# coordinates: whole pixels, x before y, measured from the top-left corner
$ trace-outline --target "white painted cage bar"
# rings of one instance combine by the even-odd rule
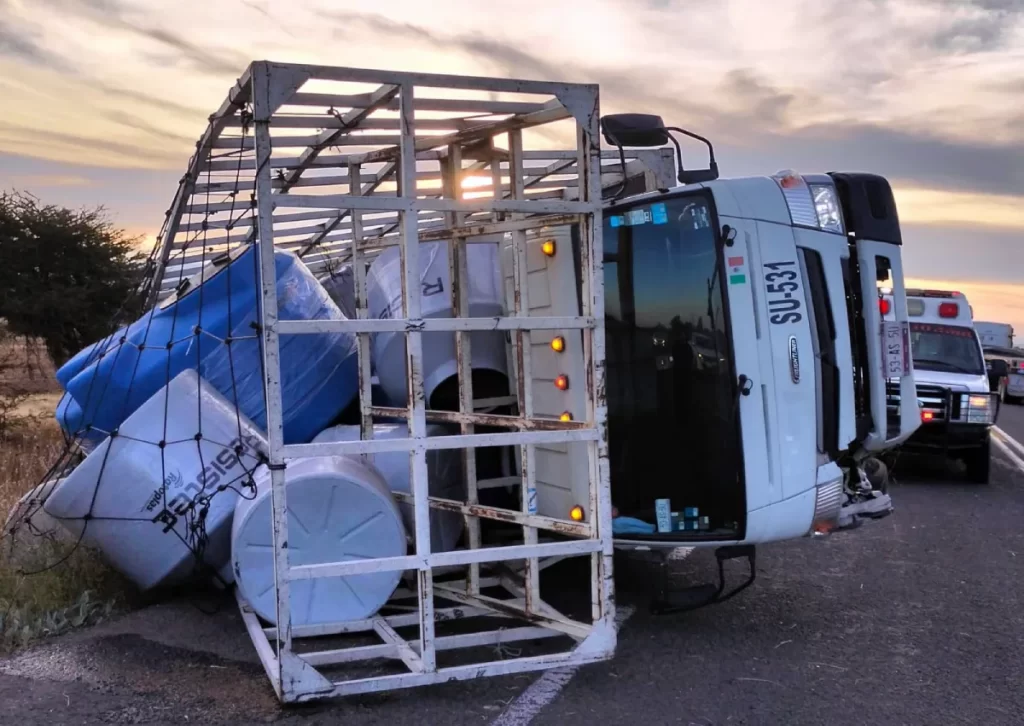
[[[279,699],[290,702],[581,664],[611,658],[615,645],[611,518],[604,389],[604,311],[601,230],[602,188],[624,180],[617,153],[601,152],[597,86],[269,63],[253,62],[209,123],[162,228],[149,297],[152,303],[169,294],[216,256],[249,243],[258,249],[269,466],[271,470],[277,627],[264,627],[240,594],[238,599],[246,625]],[[415,526],[415,555],[290,567],[284,467],[294,457],[370,454],[389,451],[409,451]],[[284,445],[279,336],[342,331],[358,336],[361,441]],[[363,621],[292,628],[288,583],[301,579],[398,570],[413,574],[411,589],[396,592],[393,603],[412,602],[410,613],[377,616]],[[330,271],[336,263],[355,262],[356,319],[336,321],[279,321],[274,248],[294,250],[313,272]],[[534,415],[530,352],[532,330],[581,330],[586,374],[584,421],[565,421]],[[550,316],[530,316],[526,278],[526,233],[569,224],[579,225],[581,305]],[[534,446],[583,442],[589,462],[588,522],[578,522],[536,514]],[[466,245],[495,233],[511,238],[517,304],[502,318],[468,318]],[[483,414],[471,388],[469,331],[509,330],[515,362],[510,385],[517,415]],[[370,334],[400,331],[406,339],[408,409],[374,407],[370,396]],[[566,555],[590,557],[591,617],[588,623],[559,613],[541,598],[539,570]],[[427,411],[424,393],[422,334],[434,331],[456,332],[459,411]],[[479,505],[474,449],[492,446],[517,447],[519,452],[521,510],[501,510]],[[391,245],[399,246],[403,286],[402,318],[369,318],[364,261]],[[418,278],[420,241],[448,242],[453,318],[422,318]],[[541,640],[569,635],[574,644],[559,652],[439,666],[437,652],[462,651],[519,640]],[[462,449],[467,486],[466,502],[429,497],[426,451],[439,448]],[[449,552],[430,552],[430,508],[459,512],[465,517],[468,548]],[[642,174],[651,186],[669,186],[674,169],[670,149],[627,153],[627,175]],[[329,679],[321,668],[379,658],[397,660],[405,669],[395,674]],[[481,540],[480,520],[508,521],[523,529],[523,544],[486,547]],[[577,142],[575,151],[522,148],[534,129],[559,126]],[[480,617],[524,620],[526,624],[438,636],[435,626]],[[306,639],[354,633],[373,635],[376,643],[316,651],[298,648]],[[374,417],[399,415],[408,421],[408,439],[372,440]],[[459,424],[458,435],[426,437],[428,420]],[[455,568],[463,578],[435,583],[437,573]],[[490,597],[481,590],[499,585],[512,599]],[[479,424],[508,430],[477,434]],[[397,631],[412,627],[417,633],[406,638]]]

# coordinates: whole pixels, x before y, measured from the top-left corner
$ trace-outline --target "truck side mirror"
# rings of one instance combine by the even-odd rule
[[[606,141],[611,145],[618,147],[632,147],[653,148],[663,146],[671,140],[661,117],[656,115],[633,113],[607,115],[601,118],[601,127]]]
[[[1006,360],[996,359],[989,361],[989,369],[990,375],[999,378],[1009,375],[1009,366]]]

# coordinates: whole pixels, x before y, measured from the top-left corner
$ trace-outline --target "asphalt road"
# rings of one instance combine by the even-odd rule
[[[1003,404],[998,415],[997,426],[1018,442],[1024,444],[1024,405],[1020,404]]]
[[[617,657],[612,662],[583,668],[532,722],[539,725],[590,724],[833,724],[1018,724],[1024,711],[1024,579],[1019,577],[1024,559],[1024,475],[1000,461],[988,486],[972,485],[943,470],[900,471],[892,493],[898,510],[889,518],[823,539],[808,539],[761,548],[757,584],[733,601],[694,613],[663,617],[650,616],[642,593],[623,587],[619,601],[638,608],[622,629]],[[0,703],[4,704],[4,724],[186,723],[389,724],[491,724],[538,676],[483,680],[281,711],[230,607],[212,618],[172,604],[50,644],[0,668]],[[712,574],[710,557],[701,554],[681,562],[676,579],[696,583]],[[1004,414],[1000,423],[1007,432],[1024,440],[1024,409]],[[167,644],[167,636],[184,631],[213,654]],[[639,565],[620,564],[624,586],[643,572]]]

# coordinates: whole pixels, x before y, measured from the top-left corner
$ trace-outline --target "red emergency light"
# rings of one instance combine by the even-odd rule
[[[934,412],[928,411],[922,411],[921,418],[922,422],[928,422],[934,420]]]
[[[945,318],[957,318],[959,311],[959,307],[957,303],[949,302],[939,304],[938,312],[940,317]]]
[[[891,305],[889,300],[883,297],[884,298],[879,298],[879,306],[881,315],[885,316],[889,314],[891,309]]]

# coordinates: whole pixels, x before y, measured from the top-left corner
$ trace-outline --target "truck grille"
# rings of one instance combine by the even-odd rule
[[[950,390],[939,386],[929,385],[917,385],[917,400],[922,416],[930,412],[932,421],[939,422],[947,421],[954,422],[960,421],[961,397],[953,394]],[[899,421],[901,396],[898,382],[888,382],[887,387],[887,411],[890,427],[894,424],[898,427]]]

